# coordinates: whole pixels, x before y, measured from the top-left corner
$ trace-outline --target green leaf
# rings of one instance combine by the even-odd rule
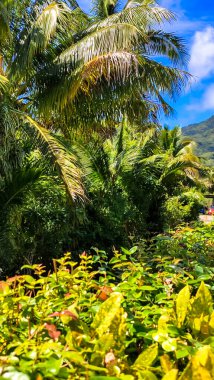
[[[2,375],[3,380],[4,379],[17,380],[30,380],[30,377],[27,375],[23,373],[16,371],[10,371],[12,372],[7,372]]]
[[[185,357],[189,355],[189,351],[188,350],[184,348],[185,349],[176,350],[176,353],[175,354],[177,359],[180,359]]]
[[[56,375],[58,374],[60,369],[62,365],[62,359],[60,359],[50,358],[49,360],[45,362],[45,370],[47,374]]]
[[[29,275],[25,275],[24,278],[26,282],[32,285],[34,285],[36,282],[34,278],[33,277]]]
[[[68,352],[65,352],[63,356],[67,359],[69,359],[72,363],[76,363],[78,365],[85,365],[86,363],[84,359],[81,354],[82,353],[76,352],[66,351]]]
[[[178,325],[178,327],[181,327],[186,317],[190,299],[190,292],[188,284],[187,286],[182,289],[179,293],[176,300],[176,310]]]
[[[177,343],[176,339],[170,338],[169,339],[163,342],[162,345],[163,349],[167,352],[171,352],[175,351],[177,347]]]
[[[144,367],[142,368],[150,367],[156,359],[158,355],[158,346],[159,345],[155,344],[151,346],[150,346],[139,355],[134,364],[133,367]]]
[[[94,319],[94,320],[91,326],[96,332],[100,337],[107,332],[115,317],[116,317],[120,310],[123,297],[121,293],[112,293],[110,297],[102,304]]]
[[[148,286],[144,285],[146,286],[142,286],[141,285],[140,290],[152,291],[157,290],[155,288],[151,286]]]

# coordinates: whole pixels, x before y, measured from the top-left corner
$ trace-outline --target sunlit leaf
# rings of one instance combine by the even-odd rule
[[[178,375],[178,371],[177,369],[173,369],[171,370],[167,373],[166,373],[162,379],[163,380],[176,380]]]
[[[178,327],[181,327],[186,317],[189,305],[190,297],[190,293],[189,286],[187,286],[181,290],[178,295],[176,299],[176,311],[178,323]]]
[[[158,346],[159,345],[155,344],[149,347],[140,354],[134,363],[133,367],[143,367],[145,368],[151,366],[156,359],[158,354]]]
[[[97,331],[95,332],[100,336],[101,336],[108,331],[108,330],[116,315],[118,314],[121,307],[121,303],[123,298],[122,294],[118,293],[112,293],[110,297],[101,305],[99,310],[96,315],[92,324],[92,328]]]

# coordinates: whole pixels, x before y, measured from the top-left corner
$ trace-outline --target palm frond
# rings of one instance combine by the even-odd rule
[[[57,167],[58,167],[61,177],[66,187],[68,192],[73,200],[84,200],[85,198],[81,175],[82,174],[79,166],[77,162],[77,159],[57,137],[52,135],[49,130],[48,130],[30,117],[31,116],[23,115],[23,120],[36,130],[41,139],[46,143]]]
[[[76,107],[78,102],[88,103],[88,109],[99,99],[96,99],[98,92],[102,107],[101,114],[105,115],[105,104],[104,99],[110,90],[111,100],[114,104],[114,110],[117,111],[117,104],[122,101],[127,108],[129,113],[135,101],[139,100],[138,107],[143,105],[143,97],[147,103],[147,109],[151,100],[151,106],[158,107],[158,103],[152,105],[152,99],[157,99],[165,113],[168,114],[172,111],[170,107],[164,100],[160,92],[166,93],[174,98],[182,90],[189,78],[189,74],[187,72],[168,67],[144,57],[140,57],[135,54],[124,51],[119,51],[114,53],[98,56],[70,74],[64,75],[58,78],[58,81],[50,76],[47,83],[40,76],[39,80],[43,82],[38,99],[40,106],[40,110],[43,114],[47,114],[48,110],[55,109],[61,111],[70,105],[72,110],[72,104]],[[99,112],[97,106],[95,111]],[[129,98],[129,91],[131,97]],[[112,114],[112,107],[110,111]]]
[[[156,128],[150,128],[144,132],[141,136],[141,140],[139,143],[139,148],[143,157],[144,153],[145,152],[148,156],[148,149],[150,150],[151,146],[153,149],[156,144],[155,133],[156,135]]]
[[[66,28],[67,16],[71,11],[66,5],[65,3],[52,2],[45,7],[41,12],[38,17],[33,23],[30,31],[22,44],[21,44],[12,66],[12,73],[19,72],[24,73],[31,65],[35,56],[45,50],[58,29]]]
[[[92,3],[92,13],[97,17],[100,19],[106,18],[107,17],[115,12],[118,0],[93,0]]]
[[[138,61],[135,55],[125,51],[118,51],[120,52],[111,53],[93,58],[92,60],[70,74],[59,79],[57,83],[53,81],[51,91],[49,83],[47,83],[47,90],[44,91],[44,81],[43,83],[43,87],[39,96],[40,108],[40,112],[47,114],[52,108],[57,109],[61,112],[69,103],[71,104],[75,99],[84,96],[88,97],[90,102],[92,89],[98,84],[100,86],[105,81],[106,85],[123,86],[127,80],[129,81],[138,76]]]
[[[124,150],[125,146],[124,147],[125,133],[126,122],[126,118],[124,115],[124,117],[119,130],[118,133],[115,146],[116,148],[116,154],[117,156]]]
[[[4,45],[7,43],[9,43],[9,41],[11,38],[11,34],[9,20],[9,13],[8,15],[7,9],[3,2],[1,0],[0,5],[0,46]]]
[[[3,75],[0,74],[0,91],[4,92],[8,89],[9,81],[7,77]]]
[[[144,5],[155,5],[156,3],[156,1],[152,0],[127,0],[126,4],[124,8],[126,9],[127,8],[135,7],[139,6],[143,4]]]
[[[126,23],[122,24],[118,23],[115,25],[107,26],[92,33],[91,33],[69,48],[64,51],[58,58],[55,63],[62,64],[67,64],[70,68],[74,68],[79,64],[87,63],[95,58],[103,55],[107,53],[114,53],[118,51],[125,50],[127,51],[135,47],[138,41],[145,42],[147,38],[146,35],[141,32],[134,26],[130,24]]]
[[[5,179],[3,187],[0,192],[0,209],[5,209],[9,206],[14,205],[12,206],[22,203],[23,199],[25,196],[27,191],[34,186],[39,181],[43,179],[44,173],[43,169],[40,167],[34,167],[28,165],[15,170],[13,172],[10,178]]]
[[[148,157],[144,157],[140,162],[142,164],[146,166],[149,166],[150,164],[154,164],[158,166],[159,162],[162,165],[163,160],[167,157],[166,156],[165,154],[158,153],[160,154],[154,154]]]
[[[179,37],[172,33],[165,32],[161,30],[148,30],[148,43],[142,46],[140,50],[142,54],[155,56],[164,56],[168,58],[173,64],[177,65],[182,64],[180,65],[186,66],[187,62],[188,62],[189,56],[187,53],[186,45],[183,39]]]
[[[187,154],[192,153],[196,145],[194,141],[188,138],[186,138],[182,137],[181,127],[176,127],[171,130],[169,128],[165,126],[160,132],[159,141],[160,148],[164,151],[170,151],[173,157],[175,157],[179,155],[183,155]]]
[[[142,93],[138,90],[126,83],[122,86],[115,83],[115,86],[104,83],[99,83],[99,81],[89,94],[89,96],[82,95],[77,97],[74,102],[64,109],[63,113],[67,119],[74,128],[80,127],[84,129],[91,126],[95,123],[101,123],[105,121],[107,125],[112,125],[119,122],[121,119],[121,115],[126,114],[129,121],[141,125],[143,121],[154,120],[159,108],[159,105],[151,99],[142,97]],[[111,95],[114,90],[113,96]]]
[[[111,175],[110,168],[109,169],[110,162],[109,157],[103,146],[99,141],[97,146],[96,140],[91,142],[91,144],[87,144],[79,137],[74,141],[73,146],[76,153],[81,163],[82,170],[83,170],[86,182],[90,183],[90,186],[101,190],[108,186]]]
[[[145,4],[132,7],[127,7],[123,10],[108,17],[103,20],[99,21],[91,26],[87,29],[86,29],[85,33],[93,32],[94,30],[98,30],[104,28],[108,26],[112,26],[118,24],[128,23],[136,27],[143,32],[147,32],[152,26],[156,26],[158,24],[163,24],[165,21],[169,22],[176,19],[174,14],[172,12],[160,7],[152,7],[145,2]]]
[[[141,69],[140,77],[141,75],[141,81],[139,81],[144,87],[146,92],[153,94],[162,93],[166,93],[173,98],[180,94],[185,87],[189,80],[191,76],[188,72],[174,68],[163,65],[160,63],[145,57],[142,57],[141,60],[139,58],[139,66]]]
[[[199,161],[196,157],[191,154],[187,155],[184,155],[176,157],[167,163],[165,167],[164,171],[160,178],[160,183],[165,183],[170,182],[172,178],[176,175],[181,175],[179,176],[184,177],[184,173],[186,178],[189,178],[192,182],[194,178],[196,181],[199,177],[199,170],[201,166]]]

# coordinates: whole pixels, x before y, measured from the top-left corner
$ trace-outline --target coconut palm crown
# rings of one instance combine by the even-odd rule
[[[84,196],[81,184],[81,175],[74,156],[66,148],[56,133],[63,133],[67,138],[71,128],[109,121],[119,121],[125,112],[129,119],[138,122],[150,118],[156,118],[158,109],[163,109],[166,114],[171,113],[171,107],[164,99],[164,94],[174,97],[180,92],[190,76],[184,71],[187,55],[183,41],[175,35],[163,31],[164,24],[173,20],[174,16],[171,12],[158,6],[154,0],[128,1],[122,8],[116,0],[92,0],[90,13],[86,14],[75,0],[67,1],[15,1],[1,0],[0,5],[0,109],[1,131],[3,135],[8,131],[8,125],[36,131],[48,147],[58,167],[69,192],[73,198]],[[163,65],[157,57],[165,56],[170,61],[170,66]]]

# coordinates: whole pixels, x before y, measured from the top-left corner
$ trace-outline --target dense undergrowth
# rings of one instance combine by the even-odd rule
[[[17,380],[68,379],[111,380],[115,379],[130,380],[138,379],[153,380],[162,379],[167,380],[214,379],[214,315],[212,298],[214,289],[214,256],[213,225],[204,227],[181,228],[171,234],[158,236],[148,247],[144,243],[130,250],[122,249],[109,260],[105,252],[95,250],[93,254],[82,253],[78,263],[72,260],[72,255],[67,254],[62,258],[53,262],[53,272],[46,274],[44,266],[38,265],[23,268],[24,273],[0,282],[0,300],[1,304],[0,319],[0,378]]]

